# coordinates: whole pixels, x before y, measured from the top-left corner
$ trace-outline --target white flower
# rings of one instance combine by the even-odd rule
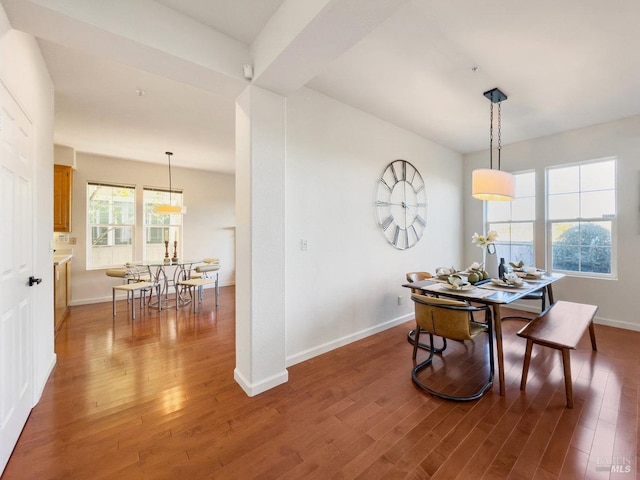
[[[486,235],[481,235],[474,233],[472,237],[472,243],[476,244],[478,247],[483,248],[490,244],[494,243],[498,237],[498,233],[494,230],[490,230]]]

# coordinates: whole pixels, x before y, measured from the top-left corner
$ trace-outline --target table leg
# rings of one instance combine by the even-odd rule
[[[162,311],[162,292],[166,291],[168,282],[167,283],[166,275],[162,266],[156,267],[155,274],[152,270],[150,266],[148,268],[151,281],[157,285],[156,293],[157,297],[157,301],[153,301],[153,293],[150,293],[148,302],[147,303],[150,308],[157,308]]]
[[[505,381],[504,368],[503,345],[502,334],[501,319],[500,304],[493,304],[493,317],[495,334],[498,365],[499,389],[501,397],[505,395]]]

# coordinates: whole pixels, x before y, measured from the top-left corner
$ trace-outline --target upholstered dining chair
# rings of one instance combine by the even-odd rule
[[[131,302],[131,310],[132,318],[135,319],[135,292],[139,290],[140,300],[140,308],[142,309],[145,302],[146,292],[150,294],[149,300],[154,289],[155,289],[159,299],[160,295],[159,284],[151,278],[150,272],[148,268],[138,264],[128,263],[123,267],[107,269],[106,276],[124,279],[122,284],[112,286],[112,300],[113,316],[116,317],[116,291],[122,291],[126,293],[127,303]]]
[[[420,333],[427,333],[429,337],[430,349],[427,359],[416,365],[412,370],[412,380],[414,384],[423,390],[435,396],[446,399],[460,401],[468,401],[480,398],[493,384],[494,367],[493,348],[493,332],[491,312],[488,306],[476,307],[462,301],[431,297],[412,293],[412,298],[414,302],[417,327],[416,332],[413,351],[413,359],[416,359]],[[432,365],[434,354],[445,354],[446,345],[440,352],[434,351],[433,336],[436,335],[448,339],[462,342],[471,341],[481,334],[487,334],[487,351],[489,367],[489,372],[486,379],[475,392],[467,395],[456,395],[444,393],[426,384],[420,378],[420,372]],[[484,313],[485,322],[481,323],[474,320],[474,314]],[[448,370],[444,368],[442,372]]]
[[[199,265],[195,267],[194,272],[191,273],[190,278],[182,280],[176,285],[189,290],[193,303],[193,311],[196,312],[196,304],[203,302],[203,287],[209,284],[214,284],[215,298],[215,306],[219,306],[219,278],[218,273],[220,269],[220,260],[217,258],[205,258],[203,261],[204,265]]]
[[[406,278],[408,282],[416,282],[418,281],[432,278],[432,274],[428,272],[420,271],[416,271],[414,272],[410,272],[406,273]],[[414,289],[412,289],[412,293],[415,293],[420,294],[420,290]]]
[[[432,278],[433,278],[432,274],[428,272],[422,271],[415,271],[406,273],[406,280],[411,283]],[[416,329],[413,329],[408,332],[407,337],[408,342],[413,345],[415,341],[415,337]],[[443,346],[440,348],[436,348],[434,352],[438,353],[442,352],[446,347],[446,339],[442,338]],[[432,348],[425,344],[419,344],[420,348],[427,350],[431,350],[429,349]],[[412,294],[423,294],[420,289],[412,289]]]

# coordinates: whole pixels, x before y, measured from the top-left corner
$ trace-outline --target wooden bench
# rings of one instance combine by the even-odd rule
[[[533,345],[536,344],[556,349],[562,351],[562,356],[564,371],[567,408],[573,408],[573,394],[570,361],[570,348],[574,350],[588,327],[590,334],[592,349],[597,351],[593,320],[598,308],[597,306],[563,301],[558,301],[542,314],[529,323],[516,334],[527,339],[520,390],[525,390]]]

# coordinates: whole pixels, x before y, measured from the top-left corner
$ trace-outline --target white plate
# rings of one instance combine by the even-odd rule
[[[491,281],[494,284],[498,286],[509,288],[519,288],[526,287],[529,285],[525,282],[522,282],[522,284],[510,284],[499,279],[492,278]]]
[[[541,278],[544,274],[544,272],[540,271],[538,271],[534,273],[529,273],[517,271],[515,272],[520,278],[531,279],[537,279]]]
[[[459,287],[446,283],[442,285],[447,289],[453,291],[471,291],[476,289],[475,285],[469,284],[465,284]]]

